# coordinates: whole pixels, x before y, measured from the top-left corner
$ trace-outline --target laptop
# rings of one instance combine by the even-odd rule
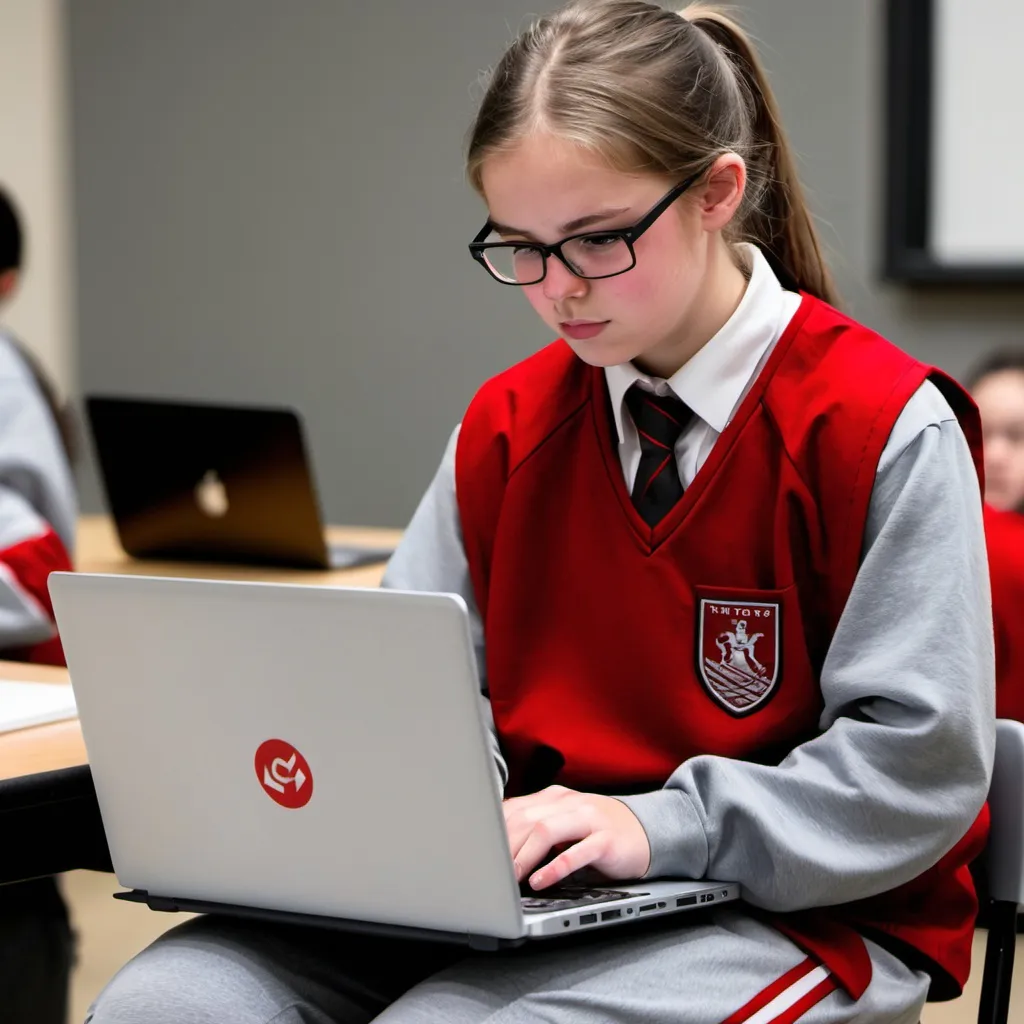
[[[394,549],[384,546],[327,546],[300,419],[293,410],[92,396],[85,403],[107,500],[124,551],[137,558],[189,561],[215,561],[317,569],[346,568],[388,560]]]
[[[522,895],[515,879],[482,709],[466,606],[457,595],[131,576],[54,573],[48,582],[67,659],[114,871],[130,898],[160,909],[249,915],[349,929],[463,942],[482,949],[605,928],[736,900],[740,886],[718,881],[663,880]]]

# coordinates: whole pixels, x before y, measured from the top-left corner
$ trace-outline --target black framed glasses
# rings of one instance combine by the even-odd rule
[[[502,284],[524,286],[538,283],[546,277],[548,257],[555,255],[574,276],[592,280],[612,277],[630,271],[636,264],[635,243],[675,201],[687,191],[712,165],[708,164],[671,190],[635,224],[626,228],[588,232],[571,236],[551,245],[535,242],[491,240],[491,236],[499,237],[489,220],[469,245],[470,254],[491,276]]]

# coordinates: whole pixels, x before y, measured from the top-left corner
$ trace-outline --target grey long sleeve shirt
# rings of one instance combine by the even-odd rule
[[[741,882],[748,901],[779,912],[846,902],[895,888],[934,864],[966,832],[986,798],[994,747],[994,665],[990,602],[979,489],[968,446],[952,411],[934,386],[926,382],[908,403],[897,422],[880,459],[870,505],[859,572],[822,669],[822,735],[798,747],[778,766],[765,766],[718,756],[695,756],[679,766],[661,790],[623,798],[640,820],[652,845],[651,875],[722,878]],[[463,549],[454,475],[455,431],[438,470],[385,574],[384,587],[459,593],[468,603],[483,693],[486,689],[485,639]],[[498,772],[506,775],[486,698],[483,694]]]
[[[989,584],[979,485],[966,441],[952,410],[933,384],[926,382],[908,402],[892,430],[878,464],[864,535],[859,570],[823,666],[820,682],[824,702],[819,737],[798,747],[777,767],[716,756],[695,756],[679,766],[657,792],[622,797],[646,829],[652,853],[649,875],[738,880],[750,902],[779,912],[842,903],[884,892],[912,879],[941,858],[966,833],[986,798],[994,749],[994,659]],[[639,460],[639,439],[622,402],[630,385],[678,396],[695,414],[675,445],[675,462],[682,483],[689,487],[801,304],[801,296],[784,290],[757,247],[744,247],[749,280],[738,308],[717,334],[667,381],[647,378],[631,364],[605,368],[623,475],[629,487]],[[459,593],[469,606],[482,690],[486,694],[485,635],[476,606],[462,541],[454,468],[457,430],[384,578],[385,587]],[[486,697],[482,696],[500,781],[507,777]]]
[[[0,328],[0,650],[46,641],[57,633],[49,615],[37,599],[22,585],[14,571],[4,563],[3,553],[54,530],[69,554],[74,550],[77,503],[71,473],[53,417],[29,369],[12,340]]]

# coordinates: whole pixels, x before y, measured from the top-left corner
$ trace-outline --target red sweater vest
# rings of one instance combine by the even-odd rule
[[[991,581],[996,652],[996,716],[1024,721],[1024,516],[986,506],[985,521]]]
[[[701,753],[773,764],[815,733],[822,706],[819,671],[857,572],[866,517],[878,461],[892,427],[909,398],[929,375],[950,400],[975,451],[980,453],[980,429],[972,402],[948,377],[927,368],[818,300],[807,296],[753,387],[678,505],[651,530],[633,508],[618,461],[603,372],[579,362],[563,342],[555,343],[483,386],[464,417],[456,455],[456,485],[465,549],[486,636],[487,676],[496,727],[510,767],[509,796],[555,781],[581,790],[626,793],[659,789],[681,762]],[[775,924],[826,963],[851,994],[859,995],[870,981],[870,960],[855,926],[890,935],[933,974],[932,998],[955,995],[967,977],[976,904],[967,864],[983,847],[988,819],[983,815],[956,849],[914,882],[876,898],[839,908],[772,917]]]

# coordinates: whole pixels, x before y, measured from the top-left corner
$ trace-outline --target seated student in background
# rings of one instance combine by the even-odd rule
[[[69,569],[77,511],[70,465],[72,436],[66,412],[57,402],[55,390],[34,358],[0,325],[0,658],[63,665],[63,655],[55,627],[46,585],[50,571]],[[0,887],[0,1019],[6,1024],[64,1024],[73,943],[64,903],[53,878]],[[17,288],[22,264],[22,234],[18,217],[10,199],[0,189],[0,315]]]
[[[985,523],[990,565],[996,650],[997,682],[997,716],[1024,720],[1024,349],[1000,351],[988,357],[969,376],[967,385],[980,409],[984,438],[985,494]]]
[[[985,501],[995,509],[1024,515],[1024,349],[999,351],[991,355],[976,367],[967,380],[967,387],[978,406],[981,415],[984,439]]]

